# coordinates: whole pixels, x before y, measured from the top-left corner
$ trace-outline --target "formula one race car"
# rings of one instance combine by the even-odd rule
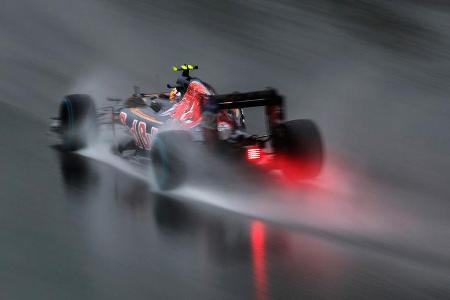
[[[211,86],[198,78],[191,77],[190,72],[199,67],[187,64],[174,66],[173,70],[181,73],[174,86],[168,84],[169,92],[159,93],[141,93],[138,87],[135,87],[134,94],[126,100],[108,99],[114,104],[97,110],[91,96],[84,94],[74,94],[65,96],[59,107],[59,115],[50,128],[62,138],[62,148],[68,151],[75,151],[87,146],[90,137],[95,136],[100,124],[111,124],[114,133],[119,124],[129,133],[113,147],[114,152],[124,157],[132,151],[134,157],[146,157],[151,164],[159,188],[164,190],[173,189],[182,183],[186,175],[186,166],[182,158],[184,152],[179,145],[186,149],[201,145],[217,153],[232,153],[241,159],[270,170],[278,169],[290,180],[308,179],[317,176],[322,168],[324,153],[320,132],[313,121],[306,119],[284,121],[284,111],[283,98],[273,89],[243,93],[234,93],[217,95]],[[247,133],[243,108],[265,106],[267,134],[259,136]]]

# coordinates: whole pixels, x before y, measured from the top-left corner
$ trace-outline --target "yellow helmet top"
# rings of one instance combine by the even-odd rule
[[[172,69],[174,72],[181,71],[187,71],[191,70],[198,69],[198,66],[196,65],[186,64],[182,64],[184,65],[178,66],[174,65],[172,68]]]

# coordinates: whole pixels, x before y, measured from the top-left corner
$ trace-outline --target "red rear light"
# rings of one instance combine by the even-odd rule
[[[252,161],[254,162],[259,161],[262,157],[262,151],[259,147],[255,146],[249,146],[251,147],[247,147],[247,159],[248,161]]]

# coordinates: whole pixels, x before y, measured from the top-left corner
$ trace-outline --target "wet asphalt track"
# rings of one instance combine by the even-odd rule
[[[370,4],[363,1],[303,1],[249,1],[126,1],[7,1],[2,2],[0,12],[0,108],[0,200],[0,299],[237,299],[304,299],[407,299],[447,299],[450,294],[449,176],[450,124],[448,37],[450,8],[444,2],[430,1],[426,6],[414,1],[375,1]],[[326,181],[323,194],[316,186],[310,194],[301,189],[294,203],[274,198],[258,202],[251,193],[235,197],[215,189],[220,201],[191,199],[153,193],[146,181],[103,162],[75,154],[64,154],[51,147],[56,141],[47,135],[48,116],[54,114],[61,95],[77,91],[93,93],[99,100],[107,96],[126,96],[134,83],[150,90],[160,90],[174,78],[167,66],[184,61],[200,64],[200,75],[220,91],[249,90],[272,85],[288,96],[289,118],[308,116],[317,120],[324,133],[331,165],[339,161],[338,171]],[[343,179],[348,172],[353,179]],[[258,119],[249,125],[258,126]]]

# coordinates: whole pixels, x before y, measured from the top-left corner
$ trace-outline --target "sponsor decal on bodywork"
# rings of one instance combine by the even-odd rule
[[[123,112],[120,112],[119,116],[119,120],[122,124],[126,126],[127,114],[128,113],[126,113],[122,111]]]
[[[133,137],[137,146],[142,149],[149,150],[151,150],[152,145],[155,137],[158,132],[158,128],[156,127],[151,127],[150,132],[151,133],[147,133],[147,123],[136,119],[132,121],[132,125],[130,129],[131,134]]]
[[[150,122],[152,122],[156,124],[162,125],[163,123],[154,118],[154,117],[147,114],[141,110],[137,108],[131,108],[130,111],[137,116]]]

